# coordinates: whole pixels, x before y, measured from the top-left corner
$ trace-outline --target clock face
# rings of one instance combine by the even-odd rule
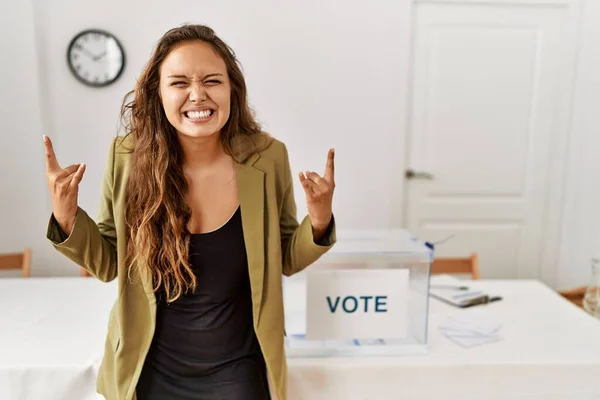
[[[114,82],[122,73],[125,63],[125,55],[122,46],[115,37],[107,32],[99,30],[86,30],[75,36],[68,47],[67,60],[71,71],[79,81],[89,86],[96,87],[106,86]]]

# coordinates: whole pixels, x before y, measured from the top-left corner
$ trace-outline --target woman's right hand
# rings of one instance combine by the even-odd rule
[[[82,180],[85,169],[85,164],[73,164],[61,169],[54,152],[51,140],[45,134],[43,137],[45,147],[46,161],[46,174],[49,187],[53,215],[62,230],[67,236],[71,233],[76,217],[78,206],[78,196],[79,184]]]

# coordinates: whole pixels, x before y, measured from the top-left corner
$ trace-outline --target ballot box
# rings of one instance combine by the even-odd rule
[[[405,230],[362,231],[338,231],[336,245],[317,261],[304,270],[290,277],[284,277],[283,285],[285,320],[285,336],[286,353],[288,357],[377,356],[389,356],[426,354],[430,265],[433,258],[433,246],[414,238]]]

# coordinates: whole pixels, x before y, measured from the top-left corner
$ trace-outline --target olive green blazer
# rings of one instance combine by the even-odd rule
[[[314,242],[310,221],[307,216],[299,224],[296,218],[296,207],[287,149],[280,141],[274,140],[267,149],[252,156],[246,161],[238,165],[237,179],[252,296],[254,327],[266,361],[270,390],[274,399],[285,400],[287,396],[287,368],[284,345],[284,315],[282,291],[282,275],[291,275],[310,265],[335,244],[335,224],[333,220],[323,241],[318,244]],[[72,231],[67,238],[51,215],[46,236],[58,251],[102,281],[118,280],[118,296],[110,314],[103,358],[97,382],[97,391],[108,400],[131,400],[136,398],[135,389],[155,330],[156,300],[149,276],[129,276],[124,264],[127,234],[124,214],[127,182],[130,172],[128,146],[122,146],[123,138],[116,138],[111,147],[104,178],[100,211],[96,222],[80,207]]]

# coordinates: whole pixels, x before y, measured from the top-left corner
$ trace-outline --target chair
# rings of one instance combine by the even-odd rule
[[[588,287],[584,286],[574,288],[557,291],[563,297],[577,306],[583,309],[583,301],[587,288]]]
[[[27,248],[23,252],[19,253],[4,253],[0,254],[0,270],[6,270],[21,269],[23,277],[31,277],[31,250]]]
[[[467,274],[471,275],[471,279],[477,280],[480,279],[480,273],[478,256],[476,253],[472,253],[470,257],[462,258],[438,258],[433,260],[431,267],[431,274]]]

